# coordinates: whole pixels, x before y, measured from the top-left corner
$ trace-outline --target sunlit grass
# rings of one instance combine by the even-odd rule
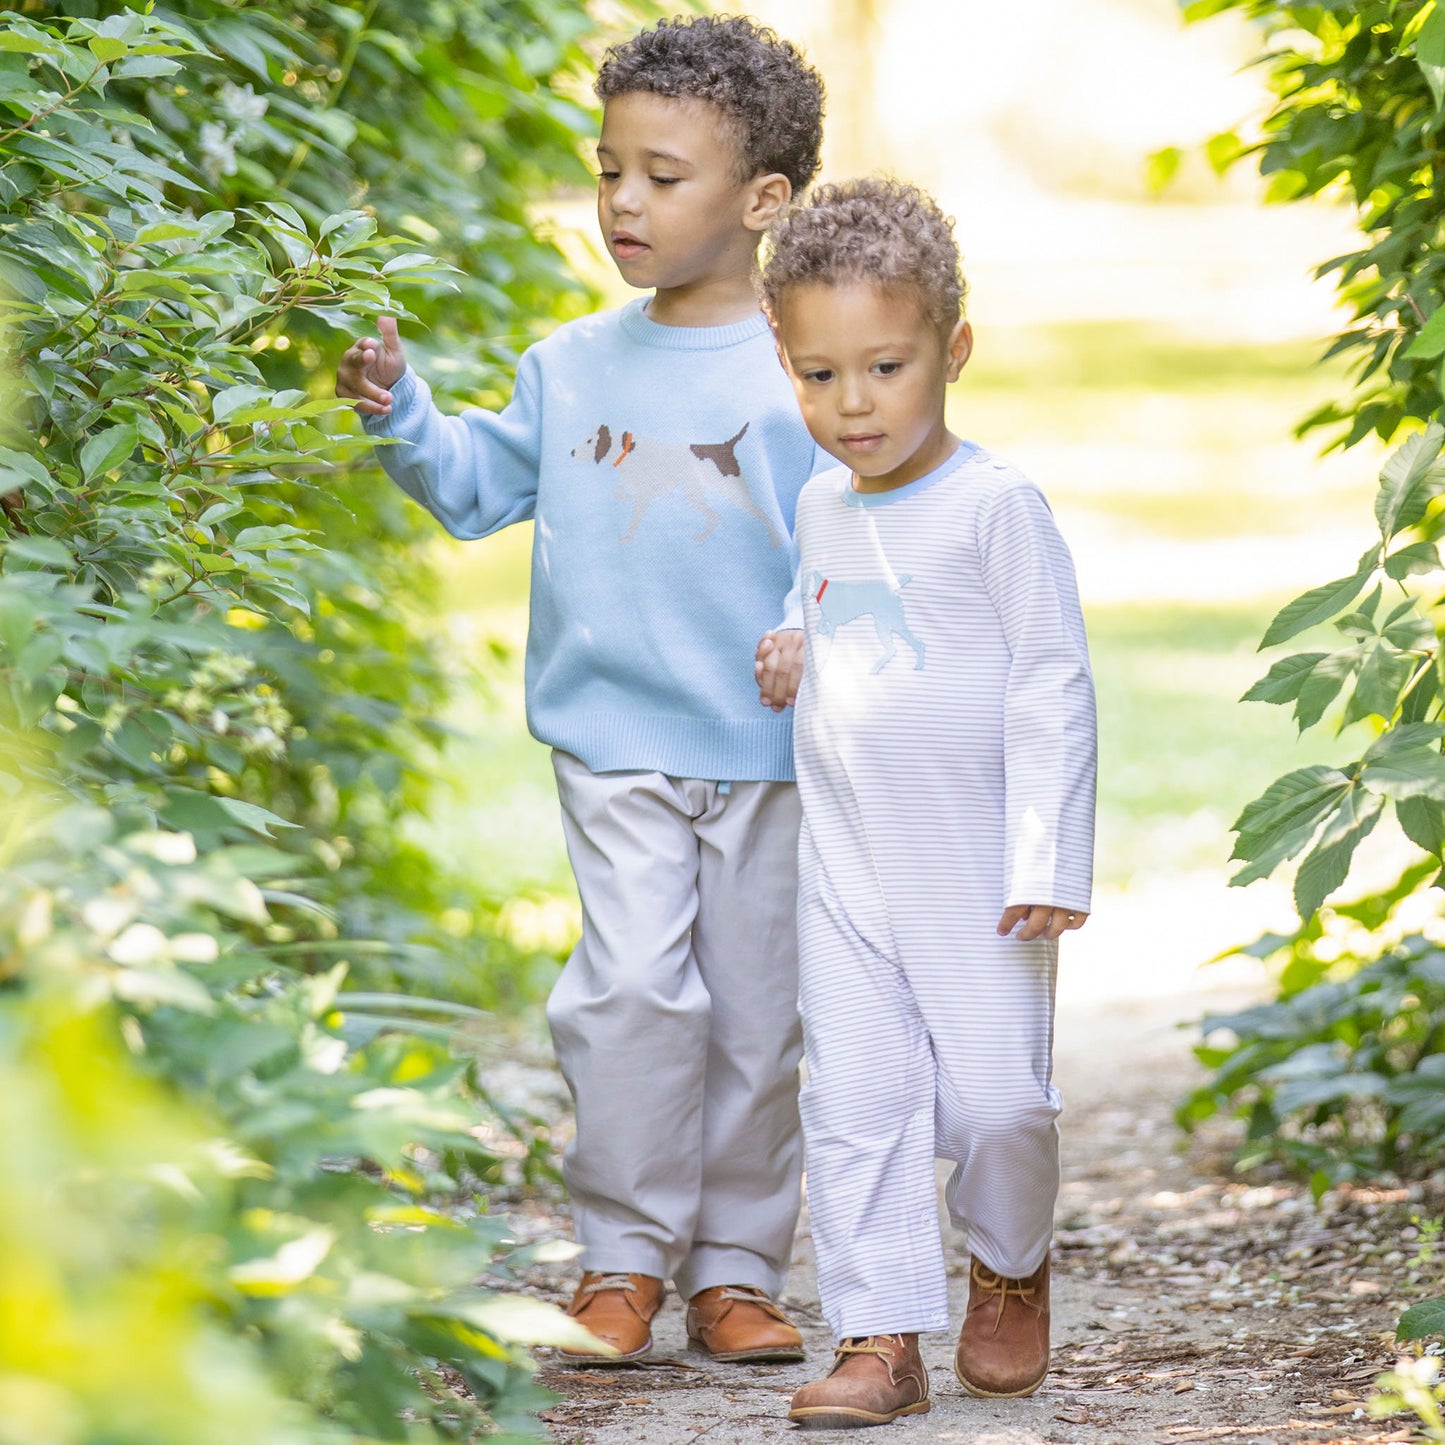
[[[1237,700],[1268,668],[1272,657],[1256,652],[1258,639],[1276,608],[1270,602],[1230,606],[1160,606],[1090,609],[1088,624],[1099,705],[1100,761],[1098,874],[1105,883],[1128,884],[1178,870],[1222,867],[1232,845],[1228,829],[1242,807],[1284,771],[1338,758],[1343,750],[1326,732],[1297,735],[1288,709]]]
[[[1053,325],[990,326],[977,328],[974,354],[965,373],[968,385],[1027,391],[1042,384],[1075,391],[1131,390],[1176,396],[1264,386],[1292,393],[1318,386],[1326,379],[1312,370],[1322,347],[1304,339],[1252,343],[1202,337],[1165,325],[1134,320],[1065,322]]]

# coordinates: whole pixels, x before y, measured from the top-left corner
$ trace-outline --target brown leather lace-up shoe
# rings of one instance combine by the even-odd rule
[[[928,1374],[920,1359],[916,1333],[845,1339],[836,1349],[835,1364],[827,1377],[804,1386],[793,1396],[788,1419],[806,1428],[857,1428],[886,1424],[904,1415],[927,1413],[930,1409]]]
[[[805,1358],[801,1334],[762,1289],[751,1286],[730,1285],[710,1287],[693,1296],[687,1309],[687,1330],[690,1348],[707,1354],[713,1359],[726,1362],[795,1361]]]
[[[1043,1382],[1049,1369],[1049,1262],[1047,1257],[1037,1271],[1023,1278],[1002,1277],[975,1259],[972,1266],[968,1307],[957,1346],[955,1367],[958,1380],[971,1395],[988,1398],[1011,1398],[1031,1395]]]
[[[650,1322],[660,1308],[664,1294],[663,1280],[648,1275],[586,1272],[565,1312],[577,1319],[594,1335],[617,1350],[617,1355],[600,1355],[564,1348],[558,1352],[568,1364],[604,1367],[625,1365],[644,1357],[651,1348]]]

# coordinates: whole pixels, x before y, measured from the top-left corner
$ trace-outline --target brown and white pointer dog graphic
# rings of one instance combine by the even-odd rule
[[[705,525],[693,538],[697,543],[708,539],[722,518],[713,501],[721,500],[757,519],[767,528],[770,546],[777,547],[783,543],[772,521],[750,493],[736,456],[736,447],[748,429],[747,425],[726,442],[711,444],[677,444],[657,442],[625,431],[618,440],[604,423],[571,454],[574,459],[612,468],[617,474],[616,498],[631,502],[633,510],[629,526],[620,541],[632,543],[651,502],[676,490],[701,513]]]

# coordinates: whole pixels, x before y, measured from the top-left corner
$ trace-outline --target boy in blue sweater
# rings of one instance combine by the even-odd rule
[[[400,441],[379,451],[389,475],[458,537],[475,538],[535,517],[526,689],[530,731],[552,747],[566,838],[583,905],[583,934],[547,1006],[557,1058],[576,1103],[577,1131],[563,1164],[586,1271],[568,1310],[618,1353],[574,1362],[625,1363],[645,1356],[668,1276],[687,1300],[690,1344],[721,1360],[801,1359],[802,1337],[773,1302],[788,1264],[799,1201],[801,1146],[797,1109],[796,855],[798,823],[789,714],[758,717],[749,668],[756,637],[779,616],[794,579],[793,507],[818,455],[799,415],[753,287],[758,241],[776,214],[816,173],[821,132],[822,82],[793,46],[741,16],[664,21],[607,53],[596,86],[605,111],[597,154],[599,227],[623,278],[652,294],[618,310],[566,324],[522,356],[512,400],[502,411],[443,416],[405,360],[394,319],[344,353],[336,393],[355,400],[369,432]]]

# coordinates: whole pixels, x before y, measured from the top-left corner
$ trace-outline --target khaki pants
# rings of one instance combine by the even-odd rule
[[[549,999],[547,1012],[558,1062],[576,1104],[577,1132],[563,1163],[584,1269],[672,1276],[683,1297],[718,1284],[750,1284],[777,1294],[787,1271],[798,1210],[802,1154],[797,1101],[801,1035],[797,1011],[796,858],[800,809],[792,783],[691,781],[648,772],[593,774],[572,755],[553,752],[566,839],[583,906],[583,934]]]

